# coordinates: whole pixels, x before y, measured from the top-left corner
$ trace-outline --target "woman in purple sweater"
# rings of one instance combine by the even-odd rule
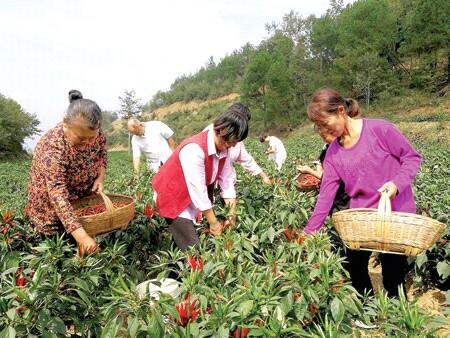
[[[326,88],[317,91],[313,96],[308,107],[308,117],[321,130],[325,130],[336,138],[330,145],[324,161],[324,171],[319,196],[313,213],[304,230],[308,234],[318,231],[326,219],[341,181],[345,183],[345,190],[350,198],[350,208],[376,208],[382,191],[387,191],[391,199],[392,211],[416,213],[412,184],[421,162],[421,157],[395,125],[383,120],[351,118],[358,114],[358,105],[356,100],[344,98],[335,90]],[[406,256],[391,254],[380,254],[384,286],[390,296],[397,296],[398,286],[404,282],[407,265]],[[348,268],[353,285],[358,292],[363,293],[364,289],[371,290],[371,285],[368,273],[368,262],[371,252],[347,250]]]

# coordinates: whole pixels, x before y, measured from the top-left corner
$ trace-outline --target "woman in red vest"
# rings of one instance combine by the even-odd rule
[[[210,226],[211,234],[220,235],[222,231],[222,225],[217,219],[213,210],[212,203],[208,196],[208,186],[218,181],[221,191],[221,196],[228,205],[235,206],[234,177],[230,161],[227,159],[228,149],[246,138],[248,133],[248,119],[240,112],[242,104],[235,104],[215,119],[213,129],[204,131],[187,139],[180,144],[153,179],[152,183],[156,198],[156,203],[159,214],[169,222],[169,229],[177,246],[183,250],[200,243],[199,238],[194,226],[194,222],[198,213],[202,212]]]

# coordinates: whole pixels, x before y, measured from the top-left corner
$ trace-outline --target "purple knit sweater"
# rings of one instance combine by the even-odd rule
[[[377,190],[385,183],[389,181],[394,182],[398,189],[398,194],[392,202],[392,210],[415,213],[416,209],[412,189],[412,184],[421,162],[421,156],[412,146],[395,125],[383,120],[363,119],[362,131],[359,140],[351,148],[343,148],[336,139],[330,146],[327,152],[324,163],[324,172],[319,196],[313,213],[304,230],[308,234],[319,230],[326,219],[331,208],[341,179],[345,184],[345,190],[350,198],[350,208],[376,208],[379,200],[379,194]]]

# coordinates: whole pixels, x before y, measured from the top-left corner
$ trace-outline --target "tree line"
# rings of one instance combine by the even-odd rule
[[[293,11],[285,15],[280,23],[271,23],[266,25],[269,37],[256,46],[248,44],[228,55],[216,64],[212,57],[197,73],[178,77],[168,91],[158,91],[145,106],[148,111],[179,101],[188,101],[194,99],[211,99],[233,92],[239,92],[243,101],[250,105],[254,114],[264,121],[265,128],[282,122],[295,123],[304,114],[309,96],[319,87],[332,86],[345,93],[360,100],[368,110],[375,100],[401,95],[408,89],[435,92],[450,84],[450,2],[446,0],[360,0],[344,7],[342,0],[331,0],[329,7],[323,15],[304,17]]]

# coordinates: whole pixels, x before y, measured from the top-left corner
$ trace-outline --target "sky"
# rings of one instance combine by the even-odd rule
[[[283,15],[293,10],[303,16],[323,14],[329,6],[329,0],[166,0],[162,1],[114,0],[0,0],[0,93],[17,101],[25,111],[36,114],[41,123],[40,129],[46,131],[60,121],[68,104],[67,94],[70,89],[79,89],[85,98],[94,99],[103,110],[115,111],[119,109],[119,97],[126,90],[134,89],[144,104],[159,90],[167,90],[175,79],[183,74],[196,73],[212,55],[216,62],[248,42],[256,46],[268,36],[265,27],[266,23],[281,22]],[[27,147],[32,148],[37,138],[26,142]]]

